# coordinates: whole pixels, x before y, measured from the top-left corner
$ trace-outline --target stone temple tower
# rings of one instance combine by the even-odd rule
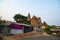
[[[36,33],[38,31],[36,31],[38,27],[38,23],[37,18],[36,16],[33,16],[31,20],[31,23],[30,24],[34,27],[34,31],[32,32]]]
[[[30,13],[28,13],[27,20],[28,21],[32,20],[31,19]]]
[[[38,18],[38,26],[41,26],[42,24],[41,18],[39,16]]]
[[[39,27],[41,27],[42,24],[41,19],[40,17],[33,16],[31,20],[31,23],[30,23],[34,28],[34,32],[36,33]]]

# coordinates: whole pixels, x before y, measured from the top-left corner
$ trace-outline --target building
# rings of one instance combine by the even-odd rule
[[[52,33],[52,35],[60,36],[60,27],[59,26],[55,26],[55,27],[50,29],[50,30]]]
[[[21,34],[29,32],[32,32],[33,31],[33,27],[30,25],[18,23],[16,23],[15,22],[11,24],[11,29],[10,34]]]
[[[31,19],[30,15],[29,13],[27,17],[28,21],[30,21],[30,25],[34,27],[34,31],[36,31],[40,28],[42,27],[42,22],[40,17],[33,16]]]
[[[27,20],[28,21],[32,20],[31,19],[30,13],[28,13]]]

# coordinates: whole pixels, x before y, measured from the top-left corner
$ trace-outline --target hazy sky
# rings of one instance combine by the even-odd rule
[[[2,19],[9,20],[13,21],[13,17],[14,15],[19,13],[23,15],[27,16],[30,11],[31,16],[36,15],[34,16],[41,17],[42,22],[45,21],[50,25],[60,25],[60,0],[0,0],[0,16],[2,16]]]

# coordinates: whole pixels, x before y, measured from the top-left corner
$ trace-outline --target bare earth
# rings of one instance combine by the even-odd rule
[[[46,34],[41,34],[37,33],[37,34],[30,33],[26,33],[26,34],[17,35],[9,37],[4,38],[4,40],[60,40],[60,37],[53,36]]]
[[[31,37],[27,37],[16,39],[19,40],[60,40],[60,38],[59,37],[49,36],[35,36]]]

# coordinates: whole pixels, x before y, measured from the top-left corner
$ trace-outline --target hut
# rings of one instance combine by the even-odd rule
[[[31,32],[33,31],[33,27],[30,25],[23,24],[19,23],[12,23],[11,25],[11,29],[10,34],[20,34],[24,33]]]

